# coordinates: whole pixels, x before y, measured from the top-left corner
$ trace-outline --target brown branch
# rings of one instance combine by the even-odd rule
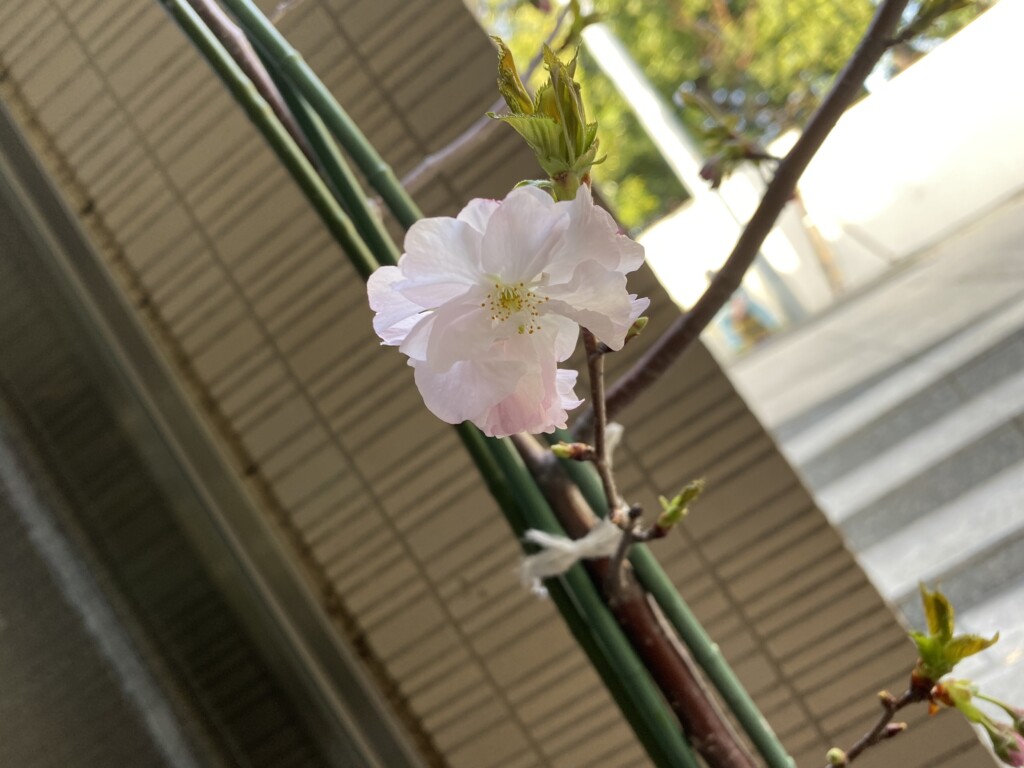
[[[600,477],[608,505],[610,520],[620,526],[626,521],[621,519],[620,512],[622,505],[611,468],[606,437],[607,420],[605,406],[604,367],[604,354],[596,338],[588,329],[584,328],[582,332],[586,354],[591,392],[592,406],[595,415],[594,424],[594,455],[592,459]]]
[[[834,126],[861,90],[864,81],[885,51],[909,0],[884,0],[854,54],[838,77],[832,89],[811,118],[799,139],[779,165],[756,210],[744,229],[727,260],[695,305],[673,323],[609,391],[607,402],[607,418],[613,418],[662,375],[691,345],[729,299],[754,261],[764,240],[796,188],[797,181]],[[586,435],[593,425],[593,412],[588,410],[580,415],[574,428],[575,435]]]
[[[319,167],[319,163],[304,134],[298,126],[272,78],[244,33],[220,7],[214,0],[187,0],[207,26],[215,35],[252,83],[301,150],[314,167]]]
[[[623,575],[623,565],[633,542],[638,540],[637,527],[642,509],[638,506],[633,506],[629,509],[627,518],[622,526],[622,537],[615,552],[609,560],[606,574],[605,591],[609,601],[617,600],[622,590],[624,584]]]
[[[705,685],[692,658],[662,618],[656,606],[634,577],[631,567],[627,563],[623,565],[622,586],[609,602],[609,607],[635,651],[664,695],[689,740],[711,768],[756,768],[757,764],[722,712],[717,702]],[[513,435],[513,442],[570,537],[579,538],[585,535],[597,520],[578,489],[564,473],[551,453],[530,435]],[[584,561],[588,574],[601,591],[608,580],[609,563],[608,558]]]
[[[910,688],[899,697],[895,698],[887,692],[882,692],[880,696],[883,712],[872,729],[863,735],[850,749],[845,751],[845,761],[840,765],[847,765],[851,763],[868,748],[880,742],[899,735],[905,728],[905,724],[892,724],[892,720],[897,712],[910,704],[922,701],[927,698],[927,694],[914,688]],[[830,764],[825,767],[830,768],[835,764]]]

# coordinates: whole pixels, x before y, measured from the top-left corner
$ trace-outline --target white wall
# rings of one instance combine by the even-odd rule
[[[897,77],[880,87],[845,114],[806,172],[800,184],[809,213],[832,244],[851,278],[864,278],[885,266],[878,257],[899,260],[941,240],[1024,188],[1024,40],[1024,0],[1005,0]]]

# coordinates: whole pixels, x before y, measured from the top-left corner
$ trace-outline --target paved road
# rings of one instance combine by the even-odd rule
[[[984,657],[960,668],[989,690],[1024,705],[1024,196],[1019,196],[898,269],[883,281],[841,303],[806,326],[777,338],[732,364],[730,374],[850,544],[881,592],[915,624],[922,619],[915,592],[918,579],[939,582],[954,601],[963,629],[989,633],[999,630],[1003,639]]]

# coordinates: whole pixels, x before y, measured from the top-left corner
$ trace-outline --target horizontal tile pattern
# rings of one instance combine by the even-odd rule
[[[526,595],[515,581],[517,548],[451,430],[424,411],[399,354],[376,345],[361,283],[242,115],[156,4],[51,2],[0,8],[0,56],[40,120],[41,132],[74,168],[80,187],[121,244],[131,274],[165,324],[160,340],[187,374],[201,381],[242,474],[266,482],[284,519],[300,536],[300,561],[329,580],[345,610],[436,746],[454,768],[516,768],[520,766],[645,765],[647,760],[549,604]],[[627,495],[654,509],[656,496],[700,474],[710,489],[680,534],[656,545],[660,558],[802,765],[818,761],[829,744],[850,741],[875,716],[874,696],[913,656],[897,625],[772,444],[705,350],[698,348],[627,415],[627,437],[618,463]],[[493,100],[493,55],[489,43],[459,1],[304,0],[285,15],[279,24],[400,174],[453,137]],[[444,173],[419,196],[427,214],[450,213],[470,196],[500,197],[516,180],[536,174],[534,160],[505,130],[483,152]],[[899,765],[990,765],[968,729],[948,719],[924,724],[864,766]],[[654,299],[649,338],[677,314],[649,271],[634,278],[633,289]],[[644,343],[608,361],[619,371]]]

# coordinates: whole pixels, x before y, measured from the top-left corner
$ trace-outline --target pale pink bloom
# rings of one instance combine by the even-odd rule
[[[376,314],[373,326],[385,345],[396,345],[407,356],[426,406],[441,419],[452,424],[470,420],[491,437],[521,432],[548,432],[565,425],[568,411],[582,402],[573,394],[577,373],[556,367],[573,353],[581,324],[612,349],[620,349],[630,326],[650,302],[627,293],[625,276],[642,265],[643,248],[619,232],[611,216],[593,203],[589,188],[582,187],[574,201],[556,202],[540,189],[525,187],[512,191],[504,201],[472,200],[455,219],[443,217],[420,220],[409,229],[398,265],[379,268],[368,282],[369,303]]]

